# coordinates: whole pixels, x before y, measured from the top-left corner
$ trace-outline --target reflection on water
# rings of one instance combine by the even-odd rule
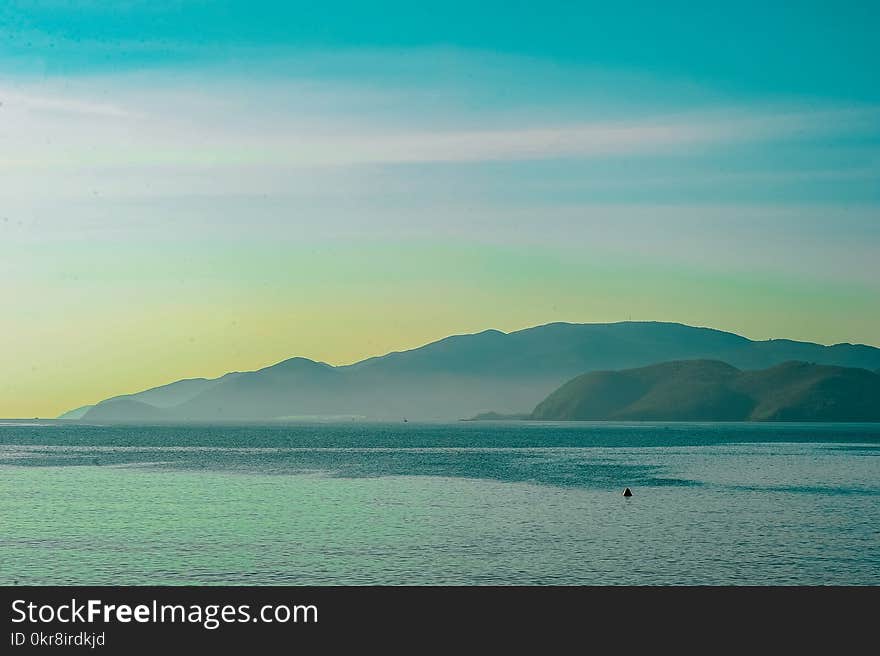
[[[382,425],[339,425],[158,427],[0,426],[0,582],[92,584],[706,584],[880,584],[880,426],[655,425],[411,424],[405,427]],[[630,500],[620,496],[625,485],[635,492]]]

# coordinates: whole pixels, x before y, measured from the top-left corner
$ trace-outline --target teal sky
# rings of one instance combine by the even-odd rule
[[[872,2],[742,2],[701,6],[679,0],[664,2],[519,2],[511,0],[474,2],[323,2],[220,0],[118,0],[7,0],[3,14],[7,34],[3,48],[5,54],[61,74],[236,59],[236,47],[278,50],[449,47],[539,58],[567,65],[633,70],[664,77],[676,77],[747,95],[784,94],[875,101],[880,93],[875,77],[876,29],[880,9]]]
[[[15,309],[0,321],[0,416],[48,415],[114,394],[185,377],[258,367],[295,354],[340,364],[459,332],[493,327],[508,330],[551,321],[671,320],[732,330],[754,338],[787,337],[822,342],[880,343],[880,102],[876,49],[877,3],[660,3],[522,2],[362,3],[10,0],[0,6],[0,271],[0,305]]]

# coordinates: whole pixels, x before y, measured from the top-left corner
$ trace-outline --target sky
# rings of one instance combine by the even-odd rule
[[[0,7],[0,417],[46,417],[105,398],[185,378],[254,369],[297,355],[340,365],[455,334],[495,328],[507,331],[550,322],[674,321],[729,330],[753,338],[880,344],[880,92],[874,29],[880,19],[880,3],[858,2],[617,3],[597,2],[279,2],[171,0],[6,0]]]

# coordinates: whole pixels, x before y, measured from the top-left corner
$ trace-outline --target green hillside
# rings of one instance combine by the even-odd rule
[[[765,370],[743,371],[720,361],[706,360],[670,362],[628,370],[591,372],[573,379],[552,393],[535,408],[530,418],[548,420],[732,421],[880,421],[880,375],[864,369],[822,365],[800,362],[787,362]]]

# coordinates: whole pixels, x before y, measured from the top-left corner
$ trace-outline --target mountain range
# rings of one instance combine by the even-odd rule
[[[700,421],[736,421],[867,422],[880,421],[880,374],[865,369],[814,364],[793,361],[762,370],[743,371],[723,362],[712,360],[691,360],[670,362],[635,369],[592,372],[576,377],[551,394],[535,408],[529,418],[547,420]]]
[[[674,323],[648,322],[625,322],[602,324],[553,323],[508,333],[495,330],[448,337],[415,349],[370,358],[351,365],[333,366],[298,356],[255,371],[230,373],[215,379],[197,378],[182,380],[140,392],[118,396],[66,413],[62,418],[96,422],[193,421],[242,421],[324,416],[354,416],[372,419],[459,419],[490,410],[505,414],[528,412],[562,384],[586,372],[635,368],[676,360],[717,360],[739,369],[762,369],[793,360],[836,366],[880,369],[880,349],[865,345],[839,344],[831,346],[781,339],[754,341],[729,332]]]

